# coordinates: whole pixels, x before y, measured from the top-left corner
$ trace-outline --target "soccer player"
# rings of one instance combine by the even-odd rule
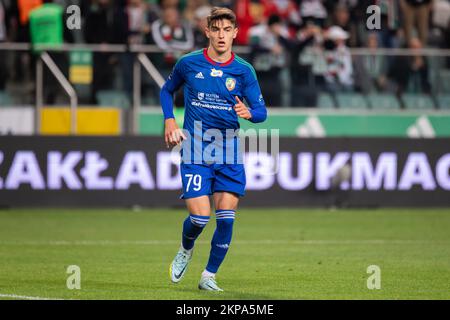
[[[184,147],[189,137],[194,137],[199,130],[205,137],[209,129],[218,130],[225,142],[225,147],[230,147],[228,129],[239,130],[239,117],[255,123],[264,121],[267,116],[266,108],[253,67],[232,52],[232,44],[237,35],[236,16],[231,9],[217,7],[212,9],[207,21],[206,35],[209,40],[208,48],[190,53],[180,58],[162,89],[160,95],[165,121],[165,140],[167,147],[182,145],[182,158],[180,166],[183,190],[182,197],[185,201],[189,214],[183,224],[181,246],[170,267],[170,279],[177,284],[184,276],[193,253],[194,243],[210,219],[210,196],[212,194],[216,216],[216,229],[212,239],[209,260],[199,282],[199,289],[213,291],[223,291],[217,284],[215,276],[226,255],[230,245],[234,221],[239,199],[245,192],[245,173],[243,164],[239,160],[238,136],[231,137],[232,149],[236,151],[228,158],[229,148],[225,155],[216,157],[214,162],[204,158],[195,162],[195,156],[204,154],[209,144],[206,140],[200,141],[200,153],[196,140],[191,144],[188,151]],[[183,131],[176,124],[173,112],[173,94],[184,84],[185,113]],[[250,107],[243,104],[244,99]]]

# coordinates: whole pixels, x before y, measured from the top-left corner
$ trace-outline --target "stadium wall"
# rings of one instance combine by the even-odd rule
[[[302,139],[281,137],[279,147],[279,157],[273,157],[270,152],[247,152],[245,159],[247,178],[247,194],[240,204],[244,206],[357,207],[411,206],[416,207],[450,207],[450,138],[424,139],[392,138],[316,138]],[[181,186],[176,156],[166,149],[161,137],[38,137],[0,136],[0,207],[75,207],[184,206],[183,200],[179,200]]]
[[[0,109],[0,135],[32,135],[35,129],[34,118],[34,109],[31,107],[22,106],[24,107],[6,107],[2,106]]]
[[[280,136],[289,137],[378,137],[420,138],[450,137],[450,111],[445,111],[417,110],[413,111],[377,110],[359,111],[341,109],[337,110],[298,109],[286,108],[279,109],[271,108],[269,112],[269,116],[265,122],[258,124],[257,129],[278,129]],[[139,116],[139,133],[143,135],[151,135],[160,136],[163,132],[163,118],[160,108],[143,108]],[[255,129],[255,125],[245,120],[240,120],[241,130]],[[176,117],[177,121],[182,125],[183,109],[178,107]]]

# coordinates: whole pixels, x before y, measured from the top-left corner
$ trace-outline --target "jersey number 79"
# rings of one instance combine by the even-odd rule
[[[185,177],[189,178],[188,179],[186,190],[187,193],[188,192],[191,184],[192,182],[194,186],[193,189],[195,191],[199,191],[201,188],[201,184],[202,180],[200,175],[198,174],[185,174]]]

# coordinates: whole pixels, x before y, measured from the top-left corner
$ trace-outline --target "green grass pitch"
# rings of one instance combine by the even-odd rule
[[[197,288],[199,278],[208,258],[210,240],[216,223],[213,218],[197,242],[193,258],[184,279],[178,285],[169,282],[168,267],[179,246],[182,221],[186,215],[185,210],[147,209],[140,211],[111,209],[95,210],[22,209],[0,211],[0,299],[12,299],[17,297],[76,299],[450,299],[450,209],[389,209],[369,210],[245,209],[239,210],[235,223],[234,238],[227,257],[217,276],[218,283],[226,291],[222,293],[200,292]],[[69,290],[66,286],[68,265],[78,265],[81,269],[81,290]],[[369,265],[378,265],[381,270],[381,289],[368,290],[367,285]]]

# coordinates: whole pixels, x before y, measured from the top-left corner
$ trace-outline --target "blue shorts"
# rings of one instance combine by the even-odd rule
[[[216,192],[229,192],[237,194],[239,196],[243,196],[245,193],[246,180],[244,166],[243,164],[213,164],[209,165],[205,164],[189,164],[181,163],[180,167],[181,173],[183,192],[180,198],[185,199],[193,198],[206,195],[210,195]]]

